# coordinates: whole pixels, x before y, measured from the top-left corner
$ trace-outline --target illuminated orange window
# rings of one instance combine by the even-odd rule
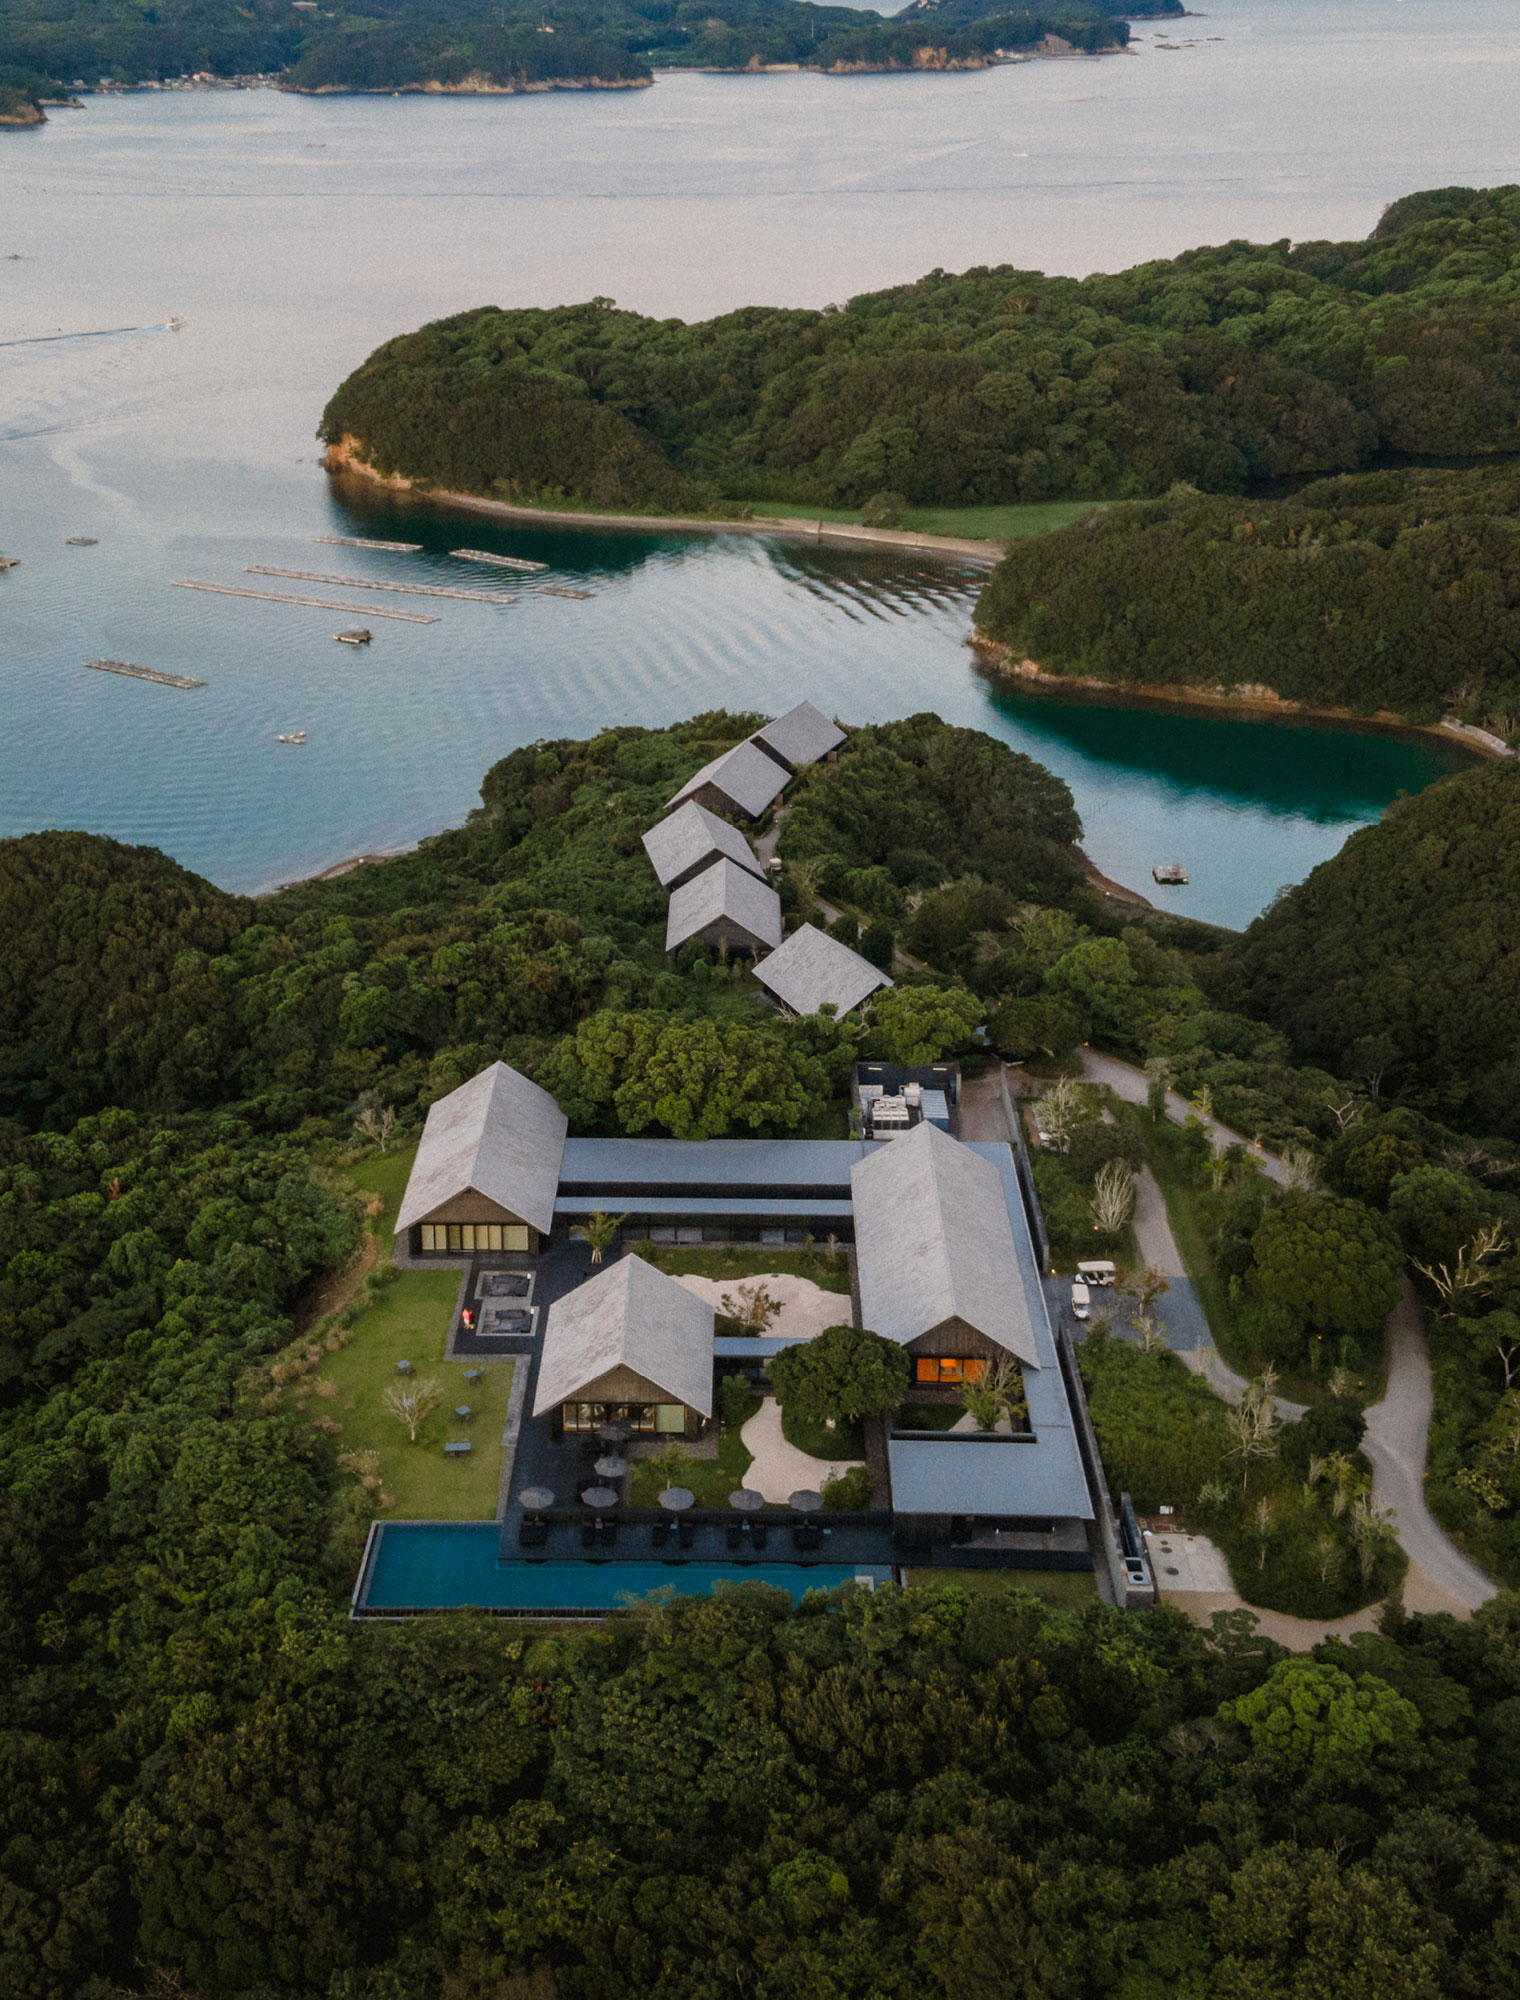
[[[978,1379],[986,1369],[983,1359],[972,1357],[942,1357],[917,1357],[915,1363],[915,1380],[920,1383],[954,1385]]]

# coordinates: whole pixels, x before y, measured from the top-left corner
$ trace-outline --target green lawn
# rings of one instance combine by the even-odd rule
[[[986,539],[1012,540],[1064,526],[1103,503],[1087,501],[1065,501],[1016,505],[955,508],[909,508],[902,517],[903,529],[915,533]],[[754,515],[860,524],[859,509],[827,508],[796,502],[761,501],[753,503]]]
[[[1014,1589],[1032,1592],[1053,1608],[1080,1609],[1098,1598],[1096,1580],[1091,1571],[968,1569],[932,1566],[905,1570],[905,1583],[929,1587],[951,1583],[969,1592],[997,1595]]]
[[[895,1420],[896,1428],[921,1430],[950,1431],[966,1412],[958,1403],[907,1403],[898,1410]]]
[[[753,1457],[741,1439],[742,1427],[760,1406],[758,1397],[752,1397],[746,1410],[733,1422],[724,1424],[719,1440],[717,1460],[689,1459],[673,1474],[654,1459],[634,1460],[630,1486],[630,1505],[637,1507],[657,1506],[659,1492],[668,1484],[682,1485],[694,1493],[698,1507],[727,1507],[729,1495],[742,1486]]]
[[[709,1279],[741,1281],[772,1274],[796,1275],[808,1279],[824,1291],[848,1295],[851,1286],[845,1259],[832,1260],[825,1251],[814,1253],[793,1249],[740,1246],[655,1246],[650,1260],[660,1270],[672,1276],[699,1275]]]
[[[787,1441],[799,1450],[826,1463],[860,1462],[865,1458],[864,1438],[860,1427],[841,1424],[831,1431],[821,1422],[809,1424],[782,1407],[782,1432]]]
[[[394,1503],[383,1511],[390,1518],[486,1520],[494,1517],[502,1460],[501,1442],[513,1372],[511,1360],[444,1363],[443,1356],[460,1274],[456,1270],[406,1271],[377,1294],[362,1292],[349,1344],[331,1356],[314,1380],[332,1382],[334,1394],[310,1393],[307,1414],[332,1418],[343,1427],[335,1442],[340,1450],[376,1450],[379,1454],[382,1489]],[[416,1150],[412,1147],[364,1159],[347,1171],[358,1188],[382,1198],[385,1208],[375,1225],[382,1264],[391,1256],[394,1220]],[[399,1359],[411,1360],[417,1378],[436,1378],[443,1392],[440,1406],[422,1425],[415,1445],[381,1400]],[[447,1458],[442,1447],[448,1439],[468,1437],[474,1447],[469,1457]],[[472,1386],[462,1380],[465,1368],[482,1365],[483,1379]],[[452,1409],[467,1403],[475,1414],[467,1424],[454,1420]],[[290,1394],[313,1390],[310,1378]]]

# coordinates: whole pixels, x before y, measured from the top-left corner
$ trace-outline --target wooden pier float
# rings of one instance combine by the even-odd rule
[[[493,565],[523,572],[541,572],[548,568],[549,564],[481,550],[460,548],[448,552],[455,558]]]
[[[422,625],[430,625],[440,621],[437,617],[372,606],[356,605],[332,599],[260,591],[246,587],[183,579],[174,581],[171,587],[183,588],[253,600],[327,609]]]

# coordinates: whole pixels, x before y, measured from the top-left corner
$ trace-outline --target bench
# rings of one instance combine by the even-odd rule
[[[472,1443],[467,1440],[454,1440],[446,1443],[444,1448],[446,1455],[457,1456],[469,1455],[472,1450]]]

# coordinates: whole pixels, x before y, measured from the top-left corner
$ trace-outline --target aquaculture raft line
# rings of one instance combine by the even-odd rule
[[[309,581],[351,588],[464,600],[504,606],[511,606],[516,600],[510,595],[436,586],[412,585],[369,578],[358,578],[259,565],[245,566],[245,574]]]
[[[324,536],[313,538],[315,544],[346,546],[393,552],[419,552],[423,545],[404,542],[367,539],[350,537]]]
[[[203,680],[161,671],[115,660],[99,659],[83,663],[87,668],[139,679],[157,684],[185,689],[201,688],[207,685]]]
[[[550,566],[546,563],[479,550],[459,548],[449,552],[453,557],[524,572],[542,572]]]
[[[244,587],[189,580],[175,580],[172,586],[248,599],[328,609],[424,625],[440,622],[437,617],[369,606],[355,605],[332,599],[271,593]]]

